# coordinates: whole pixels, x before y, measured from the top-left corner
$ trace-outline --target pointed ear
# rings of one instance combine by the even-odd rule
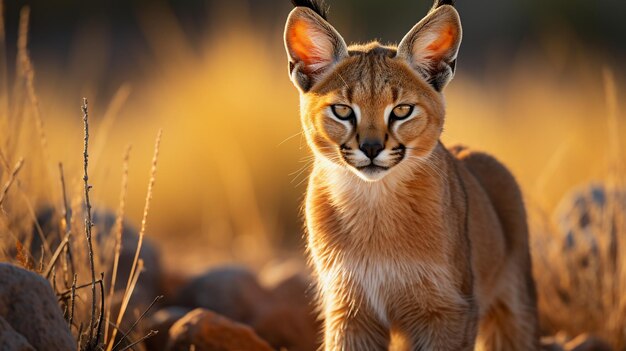
[[[410,66],[420,73],[437,91],[441,91],[454,75],[456,59],[462,36],[462,28],[458,13],[452,6],[442,5],[432,11],[422,20],[412,28],[399,44],[397,56],[406,60]]]
[[[289,60],[289,73],[292,81],[302,92],[306,92],[326,73],[340,60],[348,56],[348,51],[344,40],[332,26],[316,13],[308,8],[302,7],[296,7],[290,14],[287,20],[284,35],[285,45]]]

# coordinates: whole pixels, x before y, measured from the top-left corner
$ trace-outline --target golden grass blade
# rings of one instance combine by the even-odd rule
[[[153,191],[154,184],[156,179],[156,174],[159,151],[162,134],[162,130],[159,130],[156,139],[152,164],[146,197],[137,246],[125,292],[125,297],[119,312],[116,325],[120,325],[122,317],[126,309],[130,295],[128,294],[129,290],[131,293],[138,278],[138,273],[142,270],[137,267],[138,261],[142,267],[143,265],[142,261],[139,257],[147,224],[147,217],[149,212]],[[115,340],[116,333],[118,332],[114,329],[110,340]],[[111,350],[110,346],[107,350]]]
[[[107,300],[112,301],[116,281],[122,242],[123,224],[123,219],[125,214],[127,190],[128,186],[128,178],[129,160],[131,148],[129,144],[124,154],[122,181],[119,206],[114,227],[115,233],[115,246],[113,264],[109,295]],[[105,328],[105,343],[107,340],[109,327],[109,323],[106,323]],[[106,320],[110,320],[111,308],[110,303],[106,315]]]
[[[135,271],[130,273],[132,278],[129,278],[127,287],[125,291],[115,324],[117,325],[121,325],[122,320],[128,306],[129,301],[136,286],[138,279],[140,275],[143,270],[144,266],[143,260],[139,259]],[[111,338],[107,346],[107,351],[111,351],[113,348],[113,342],[117,334],[118,329],[114,327]]]

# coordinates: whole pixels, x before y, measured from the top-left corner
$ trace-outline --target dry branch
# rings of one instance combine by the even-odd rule
[[[163,298],[163,294],[155,298],[139,317],[131,326],[122,336],[118,342],[113,346],[113,349],[116,349],[120,344],[123,340],[125,340],[137,325],[145,316],[152,308],[155,304]]]
[[[143,342],[149,338],[154,336],[154,335],[158,334],[158,331],[155,330],[151,330],[148,334],[131,344],[130,344],[122,349],[118,350],[120,351],[124,351],[130,349],[140,343]]]
[[[88,183],[88,153],[89,135],[88,112],[88,103],[86,98],[83,98],[83,103],[82,107],[84,128],[84,141],[83,158],[84,172],[83,179],[84,183],[85,205],[86,210],[85,219],[85,230],[87,241],[91,276],[92,280],[92,304],[89,329],[88,347],[95,347],[98,343],[99,335],[95,335],[95,343],[93,332],[94,332],[96,308],[96,284],[94,260],[92,241],[92,229],[93,227],[91,211],[92,206],[90,202],[89,193],[91,187]]]
[[[75,301],[76,295],[77,274],[73,274],[73,280],[71,288],[70,307],[69,317],[68,320],[68,325],[70,329],[71,330],[74,314]]]
[[[7,181],[0,192],[0,208],[2,208],[3,203],[9,190],[11,186],[15,180],[17,175],[22,167],[24,163],[24,162],[23,158],[20,158],[20,159],[15,166],[12,171]]]
[[[63,167],[62,163],[59,163],[59,169],[61,186],[63,203],[63,220],[65,235],[63,239],[64,241],[67,240],[67,244],[64,249],[65,255],[65,259],[63,267],[64,275],[64,281],[66,284],[67,289],[67,280],[68,270],[67,264],[69,260],[71,272],[73,275],[75,271],[72,254],[70,239],[71,239],[71,213],[68,209],[68,202]]]

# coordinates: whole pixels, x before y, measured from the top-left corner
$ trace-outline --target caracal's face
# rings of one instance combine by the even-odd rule
[[[419,161],[427,156],[437,143],[443,124],[443,108],[440,96],[402,60],[396,57],[396,49],[383,47],[375,43],[365,47],[350,47],[350,56],[337,66],[325,79],[314,86],[312,90],[302,95],[302,121],[308,142],[315,154],[338,166],[348,168],[362,179],[368,181],[380,180],[401,164],[418,166]]]
[[[302,125],[308,142],[318,159],[334,167],[345,167],[365,181],[377,181],[396,171],[420,166],[437,144],[443,126],[444,110],[441,90],[453,76],[457,52],[461,41],[461,24],[456,10],[452,6],[444,5],[434,9],[405,36],[397,47],[385,47],[375,42],[367,45],[348,47],[337,31],[326,21],[311,9],[302,7],[295,8],[289,16],[285,29],[285,45],[289,59],[289,69],[291,80],[300,92]]]

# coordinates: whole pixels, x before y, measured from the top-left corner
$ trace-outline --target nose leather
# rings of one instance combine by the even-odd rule
[[[359,147],[359,148],[368,158],[372,159],[376,158],[384,148],[384,147],[380,141],[376,140],[365,140]]]

